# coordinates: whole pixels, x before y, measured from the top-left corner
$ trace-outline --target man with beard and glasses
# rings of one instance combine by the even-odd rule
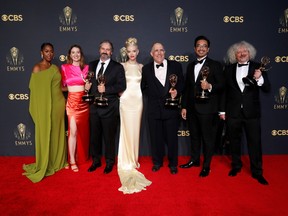
[[[102,144],[102,140],[104,140],[105,157],[106,165],[104,171],[105,175],[111,172],[115,163],[115,139],[117,131],[117,127],[119,120],[119,93],[123,92],[126,88],[126,82],[124,69],[121,64],[111,59],[113,48],[113,44],[108,40],[100,42],[99,49],[100,59],[89,63],[89,71],[93,71],[96,75],[91,80],[92,86],[89,92],[97,97],[102,93],[108,100],[108,106],[97,106],[97,104],[90,104],[90,153],[92,157],[92,164],[88,170],[88,172],[92,172],[101,166]],[[97,78],[101,72],[105,78],[105,84],[98,84]]]

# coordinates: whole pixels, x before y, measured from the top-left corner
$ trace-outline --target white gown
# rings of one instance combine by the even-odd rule
[[[118,164],[117,162],[118,173],[122,186],[118,190],[123,192],[125,194],[130,194],[146,190],[146,186],[149,186],[152,182],[146,179],[144,175],[136,169],[140,167],[140,165],[138,162],[139,148],[140,134],[140,129],[143,106],[142,94],[140,86],[141,79],[142,75],[141,72],[141,68],[139,64],[131,64],[127,62],[123,64],[125,71],[126,80],[127,86],[125,90],[120,98],[120,118],[121,122],[118,155]]]

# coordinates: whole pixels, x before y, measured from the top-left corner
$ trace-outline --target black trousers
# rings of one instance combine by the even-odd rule
[[[262,165],[262,156],[261,133],[261,123],[259,118],[247,118],[241,113],[240,117],[234,118],[227,118],[227,127],[229,135],[230,140],[230,144],[232,159],[232,168],[242,168],[241,153],[241,148],[243,133],[245,131],[246,138],[249,156],[251,172],[254,174],[263,174]]]
[[[115,140],[117,131],[117,127],[119,122],[119,118],[118,116],[114,116],[107,118],[102,118],[96,113],[91,114],[90,112],[90,152],[94,163],[95,162],[101,162],[103,139],[104,141],[104,147],[106,164],[109,165],[114,165],[115,163]]]
[[[163,159],[165,155],[165,145],[167,144],[169,167],[177,167],[178,165],[178,135],[177,135],[179,127],[179,118],[175,117],[176,118],[164,119],[156,119],[149,117],[148,117],[150,137],[151,141],[151,152],[153,164],[156,165],[162,166],[163,164]]]
[[[188,124],[190,132],[191,140],[191,160],[200,162],[201,147],[202,145],[200,144],[203,144],[203,155],[204,157],[203,168],[210,168],[212,157],[214,153],[216,136],[218,123],[218,117],[217,113],[213,114],[202,114],[195,112],[193,112],[189,114],[188,119]]]

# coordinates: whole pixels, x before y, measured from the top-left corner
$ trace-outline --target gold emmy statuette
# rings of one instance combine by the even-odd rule
[[[257,82],[255,78],[256,77],[252,77],[248,75],[248,76],[242,78],[242,80],[246,87],[247,86],[253,87],[257,86]],[[271,69],[271,67],[267,68],[266,66],[270,63],[270,58],[266,56],[263,56],[261,59],[261,64],[259,68],[262,72],[265,71],[267,71]]]
[[[202,80],[205,82],[209,74],[210,70],[211,69],[207,66],[203,66],[200,71],[200,72],[202,76]],[[207,94],[203,88],[199,96],[197,97],[200,99],[209,99],[208,95]]]
[[[85,89],[85,92],[86,94],[82,96],[82,100],[88,102],[94,101],[95,96],[94,95],[90,95],[89,93],[90,92]],[[81,73],[81,76],[82,78],[85,83],[90,83],[90,80],[94,77],[95,73],[93,71],[89,71],[85,79]]]
[[[169,97],[171,98],[167,98],[166,101],[165,106],[176,107],[180,106],[179,105],[179,98],[175,98]],[[169,79],[172,90],[174,90],[177,83],[178,78],[177,75],[173,74],[172,73],[169,77]]]
[[[108,99],[103,96],[104,93],[100,93],[100,96],[99,97],[95,97],[94,104],[94,105],[102,107],[108,106]],[[102,75],[99,75],[97,80],[100,85],[103,84],[101,85],[105,85],[105,78],[104,74],[100,74]]]

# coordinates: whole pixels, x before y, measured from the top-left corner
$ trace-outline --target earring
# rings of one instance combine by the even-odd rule
[[[43,54],[41,54],[41,59],[43,59]]]

